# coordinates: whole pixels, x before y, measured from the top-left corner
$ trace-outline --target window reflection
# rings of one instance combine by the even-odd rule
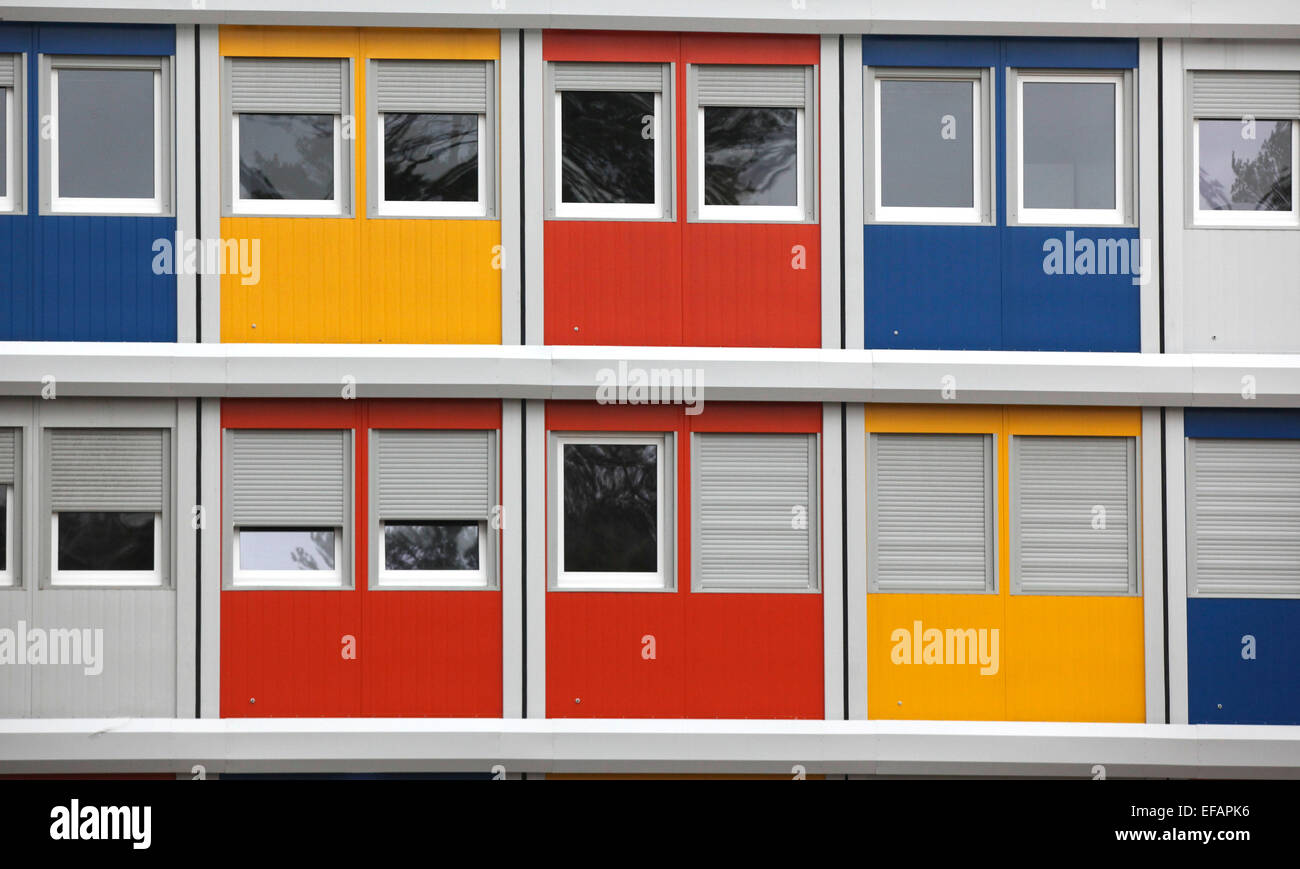
[[[334,529],[276,528],[244,529],[239,530],[239,566],[241,570],[291,570],[332,571],[335,567],[335,533]]]
[[[451,521],[385,522],[384,529],[384,566],[386,570],[447,571],[451,570],[476,571],[480,568],[479,546],[480,524]]]
[[[240,198],[257,200],[332,200],[334,196],[334,115],[325,114],[239,114],[239,130]]]
[[[704,201],[706,205],[794,206],[797,202],[797,110],[791,108],[717,107],[704,107]]]
[[[478,200],[478,138],[479,116],[475,114],[384,113],[385,154],[384,199],[392,201],[433,202],[440,201],[473,202]]]
[[[658,568],[658,446],[651,444],[566,444],[563,450],[564,570],[571,572],[656,572]]]
[[[155,514],[148,512],[58,512],[57,571],[152,571],[154,567],[154,550]]]
[[[655,200],[655,175],[653,125],[655,110],[654,93],[593,91],[563,91],[560,96],[561,174],[561,201],[569,203],[624,203],[653,204]]]
[[[1259,121],[1249,124],[1238,120],[1200,120],[1198,133],[1200,206],[1201,210],[1288,212],[1292,209],[1292,121]]]

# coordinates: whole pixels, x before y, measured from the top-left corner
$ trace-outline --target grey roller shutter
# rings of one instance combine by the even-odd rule
[[[489,431],[442,431],[386,430],[375,432],[377,465],[375,469],[378,518],[400,520],[449,519],[487,519],[495,500],[491,491],[492,467]]]
[[[722,66],[705,65],[699,67],[697,73],[697,104],[703,106],[804,107],[807,101],[809,68],[802,66]]]
[[[125,511],[162,512],[164,499],[165,451],[164,431],[157,430],[97,429],[48,429],[47,433],[49,448],[49,494],[51,509],[55,511]]]
[[[1012,439],[1012,466],[1011,543],[1013,591],[1028,594],[1124,595],[1136,591],[1135,439],[1123,437],[1077,437],[1017,436]]]
[[[662,92],[664,84],[664,64],[602,63],[556,63],[553,70],[554,87],[558,90],[591,90],[641,92]]]
[[[15,479],[16,468],[15,455],[15,434],[13,430],[0,430],[0,484],[12,484]]]
[[[348,61],[339,59],[266,58],[231,58],[230,82],[232,111],[237,112],[342,114],[345,101],[345,67]]]
[[[232,430],[229,437],[230,457],[230,503],[234,524],[245,526],[318,526],[339,527],[345,524],[349,472],[347,432],[335,430]]]
[[[871,590],[889,592],[982,592],[994,589],[993,498],[992,435],[941,434],[872,434],[868,486],[868,572]]]
[[[1191,439],[1187,440],[1187,529],[1189,589],[1192,593],[1240,597],[1261,596],[1300,596],[1300,440]]]
[[[488,112],[489,61],[415,61],[379,61],[376,65],[376,91],[377,111],[384,112],[468,113],[481,114]]]
[[[15,84],[15,75],[16,57],[13,55],[0,55],[0,87],[5,88],[13,88]]]
[[[1192,100],[1193,114],[1197,117],[1237,119],[1247,115],[1258,118],[1300,118],[1300,72],[1210,71],[1195,71],[1192,75]]]
[[[694,518],[695,584],[698,589],[762,590],[771,589],[791,590],[817,588],[818,526],[815,436],[796,434],[709,434],[695,434],[694,482]]]

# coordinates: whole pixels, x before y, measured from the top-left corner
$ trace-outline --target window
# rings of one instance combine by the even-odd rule
[[[495,499],[495,445],[492,431],[375,430],[371,432],[371,475],[373,587],[486,588],[496,585],[494,533],[490,523]]]
[[[1091,73],[1049,74],[1020,72],[1014,75],[1013,136],[1015,160],[1012,197],[1015,221],[1024,224],[1083,225],[1118,225],[1132,222],[1131,185],[1132,124],[1129,118],[1131,73]]]
[[[165,586],[167,570],[164,521],[170,484],[167,432],[161,430],[49,429],[47,437],[47,495],[49,507],[49,583],[53,586]]]
[[[23,55],[0,55],[0,212],[14,213],[22,211],[24,182],[22,154],[24,150],[23,120],[26,114],[20,86],[23,69]]]
[[[1191,194],[1194,226],[1300,227],[1294,167],[1300,155],[1300,73],[1197,71],[1191,75],[1192,130],[1191,134],[1192,172]]]
[[[548,111],[552,135],[547,142],[547,217],[562,218],[657,220],[671,218],[673,150],[671,91],[671,64],[556,63],[549,66],[551,100]]]
[[[665,435],[554,436],[551,479],[554,487],[553,588],[603,590],[664,590],[672,588],[672,563],[671,516],[673,464],[670,452],[671,439]]]
[[[1186,442],[1187,554],[1188,590],[1191,595],[1245,598],[1300,598],[1300,440],[1232,439],[1189,438]]]
[[[0,430],[0,587],[10,587],[16,584],[17,568],[16,563],[15,512],[17,506],[14,495],[17,478],[16,435],[13,430]]]
[[[60,214],[157,215],[171,213],[171,84],[170,57],[42,57],[41,117],[50,118],[49,135],[41,137],[42,213]]]
[[[228,587],[297,588],[341,588],[348,585],[349,538],[347,534],[351,485],[350,432],[339,430],[228,430],[226,434],[226,502],[229,517],[225,527],[228,554],[227,583]]]
[[[696,591],[816,591],[818,587],[819,555],[817,436],[809,434],[762,434],[698,433],[693,436],[692,472],[693,476],[693,586]]]
[[[230,111],[226,165],[231,169],[226,188],[227,214],[322,216],[346,216],[350,210],[351,177],[350,168],[351,141],[344,138],[344,117],[348,112],[349,60],[343,59],[226,58],[226,91]]]
[[[1138,593],[1138,526],[1135,437],[1012,436],[1011,441],[1011,550],[1012,594],[1123,595]]]
[[[991,221],[990,176],[989,72],[985,70],[918,70],[868,69],[867,80],[868,117],[875,128],[874,139],[868,143],[867,202],[873,222],[978,223]]]
[[[975,593],[996,591],[993,435],[978,434],[870,434],[868,440],[868,579],[871,592],[936,593]]]
[[[492,107],[495,79],[491,61],[374,60],[368,77],[375,143],[370,170],[370,214],[376,216],[411,217],[484,217],[493,212],[495,159],[492,152],[495,139]]]

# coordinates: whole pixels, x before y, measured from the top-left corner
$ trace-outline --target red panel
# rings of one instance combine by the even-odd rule
[[[822,426],[822,408],[819,404],[793,403],[753,404],[729,402],[705,402],[703,413],[685,417],[692,431],[705,432],[710,431],[723,432],[820,433]]]
[[[544,30],[543,35],[543,58],[548,61],[675,62],[679,56],[681,35],[673,33],[647,32]]]
[[[820,38],[815,35],[712,33],[688,33],[681,36],[682,61],[686,63],[736,63],[817,65],[820,59]]]

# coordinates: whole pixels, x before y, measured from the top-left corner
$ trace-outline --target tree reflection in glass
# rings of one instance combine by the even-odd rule
[[[704,205],[777,206],[797,206],[797,110],[791,108],[721,107],[710,106],[704,109]]]
[[[330,529],[286,528],[240,528],[239,533],[239,565],[242,570],[293,570],[332,571],[335,567],[335,531]]]
[[[473,202],[478,200],[478,135],[479,119],[478,114],[384,113],[385,156],[384,199],[390,201],[431,202],[441,201]]]
[[[1203,120],[1198,121],[1198,133],[1200,205],[1201,210],[1288,212],[1292,209],[1292,121],[1256,121],[1252,124],[1238,120]]]
[[[148,512],[58,512],[58,548],[57,569],[61,571],[149,571],[154,569],[154,548],[155,514]]]
[[[658,447],[652,444],[565,444],[563,452],[563,507],[564,513],[563,570],[571,572],[657,572],[658,565]]]
[[[384,526],[384,569],[392,571],[408,570],[429,571],[476,571],[480,568],[479,547],[479,524],[454,521],[402,521],[386,522]]]
[[[240,113],[239,121],[240,198],[256,200],[332,200],[334,196],[334,116],[327,114],[276,114]]]
[[[562,91],[560,98],[561,201],[568,203],[620,203],[653,204],[655,200],[655,177],[653,123],[655,107],[653,93],[598,91]]]

